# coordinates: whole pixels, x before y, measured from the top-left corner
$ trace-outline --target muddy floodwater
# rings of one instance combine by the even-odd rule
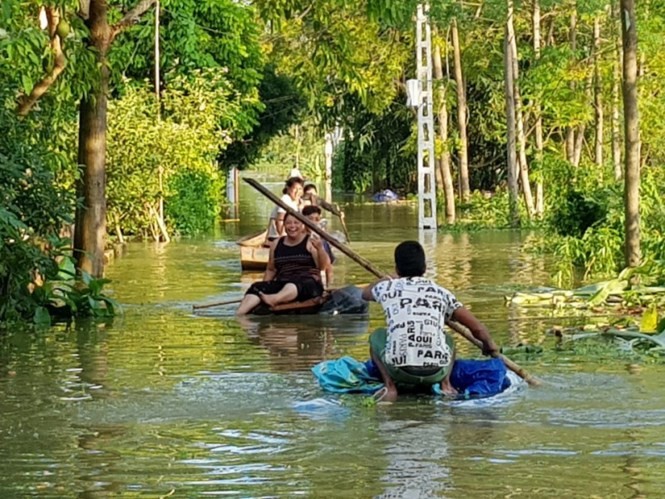
[[[366,360],[368,332],[384,322],[379,308],[373,303],[368,317],[329,316],[265,318],[237,322],[232,305],[193,314],[191,305],[238,298],[258,274],[241,274],[236,238],[263,228],[270,210],[269,203],[243,184],[239,220],[225,221],[209,236],[162,244],[130,243],[126,256],[108,267],[112,295],[122,304],[125,314],[105,324],[80,323],[33,333],[8,332],[0,340],[0,498],[43,497],[73,498],[122,497],[426,497],[663,497],[665,486],[665,367],[656,363],[596,360],[575,355],[549,355],[555,344],[545,331],[554,324],[578,320],[564,315],[505,306],[503,295],[549,283],[547,262],[520,249],[530,234],[502,231],[429,235],[417,233],[414,204],[374,205],[360,198],[343,201],[353,249],[380,268],[392,272],[392,252],[397,241],[421,238],[429,258],[428,275],[455,292],[490,329],[499,345],[543,344],[547,354],[518,361],[545,382],[540,389],[523,388],[489,401],[452,402],[425,397],[406,397],[391,405],[370,405],[363,396],[337,396],[321,393],[309,370],[319,361],[347,355]],[[373,277],[347,257],[340,257],[335,269],[335,284],[369,283]],[[475,357],[479,353],[458,337],[460,356]]]

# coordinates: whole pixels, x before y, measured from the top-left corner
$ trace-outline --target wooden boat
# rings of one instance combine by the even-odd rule
[[[266,243],[267,230],[262,232],[246,236],[240,239],[235,243],[240,246],[241,254],[241,269],[244,271],[265,271],[269,258],[270,246]],[[342,234],[333,236],[341,242],[346,242]]]
[[[269,246],[265,244],[267,231],[262,231],[261,233],[246,236],[238,240],[237,243],[240,247],[241,253],[241,269],[244,271],[265,271],[269,258],[269,254],[270,250]]]

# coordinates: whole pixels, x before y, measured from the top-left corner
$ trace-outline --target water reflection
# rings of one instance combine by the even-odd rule
[[[211,237],[182,240],[166,245],[131,243],[127,255],[108,268],[114,297],[124,304],[126,315],[106,325],[80,323],[37,333],[11,331],[0,339],[0,497],[106,497],[110,495],[197,497],[205,495],[230,495],[246,497],[438,497],[592,497],[660,497],[665,487],[665,438],[665,389],[662,364],[633,361],[628,365],[599,360],[559,357],[550,363],[527,359],[524,367],[549,381],[544,388],[517,393],[492,406],[449,404],[426,397],[404,398],[392,406],[369,406],[363,397],[327,395],[320,390],[308,369],[318,361],[347,355],[366,360],[368,331],[384,322],[380,307],[373,303],[369,317],[324,316],[252,317],[240,324],[233,316],[233,305],[193,316],[191,304],[236,299],[257,275],[241,274],[235,238],[263,228],[271,207],[251,190],[241,190],[240,222],[227,222]],[[544,331],[557,318],[555,311],[536,312],[504,306],[503,296],[511,291],[547,284],[547,262],[520,252],[525,233],[503,231],[423,235],[430,275],[457,295],[489,327],[500,344],[547,341]],[[345,205],[353,249],[383,270],[392,272],[394,245],[405,239],[420,239],[414,205],[373,206],[357,198]],[[341,256],[335,272],[340,284],[369,282],[374,278],[350,259]],[[475,348],[457,340],[464,357],[478,354]]]
[[[451,479],[449,438],[451,427],[449,409],[425,402],[406,409],[395,406],[386,407],[378,427],[383,440],[380,452],[387,460],[381,480],[384,491],[377,496],[383,498],[409,498],[436,497],[449,488]]]
[[[246,316],[237,318],[238,323],[253,343],[260,345],[268,350],[272,365],[278,370],[290,371],[294,369],[302,369],[311,367],[320,361],[338,357],[341,352],[336,346],[339,337],[350,337],[367,334],[369,327],[369,319],[364,316],[327,316],[311,315],[309,316]]]

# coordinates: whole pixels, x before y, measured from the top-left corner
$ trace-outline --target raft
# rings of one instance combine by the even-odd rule
[[[317,314],[330,315],[367,314],[369,307],[368,302],[362,299],[362,289],[352,285],[343,288],[327,291],[321,296],[300,302],[293,302],[270,307],[263,303],[259,304],[251,313],[251,315],[313,315]]]
[[[237,241],[241,251],[241,269],[244,271],[265,271],[269,260],[270,246],[266,244],[267,231],[263,231],[256,234],[249,235],[242,238]]]

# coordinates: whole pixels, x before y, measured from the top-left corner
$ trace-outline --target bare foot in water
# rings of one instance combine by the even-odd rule
[[[458,395],[458,393],[456,389],[451,385],[449,380],[447,379],[441,382],[441,388],[443,392],[446,396],[454,396]]]
[[[271,307],[275,306],[276,304],[274,295],[268,295],[264,293],[260,292],[259,295],[262,301]]]

